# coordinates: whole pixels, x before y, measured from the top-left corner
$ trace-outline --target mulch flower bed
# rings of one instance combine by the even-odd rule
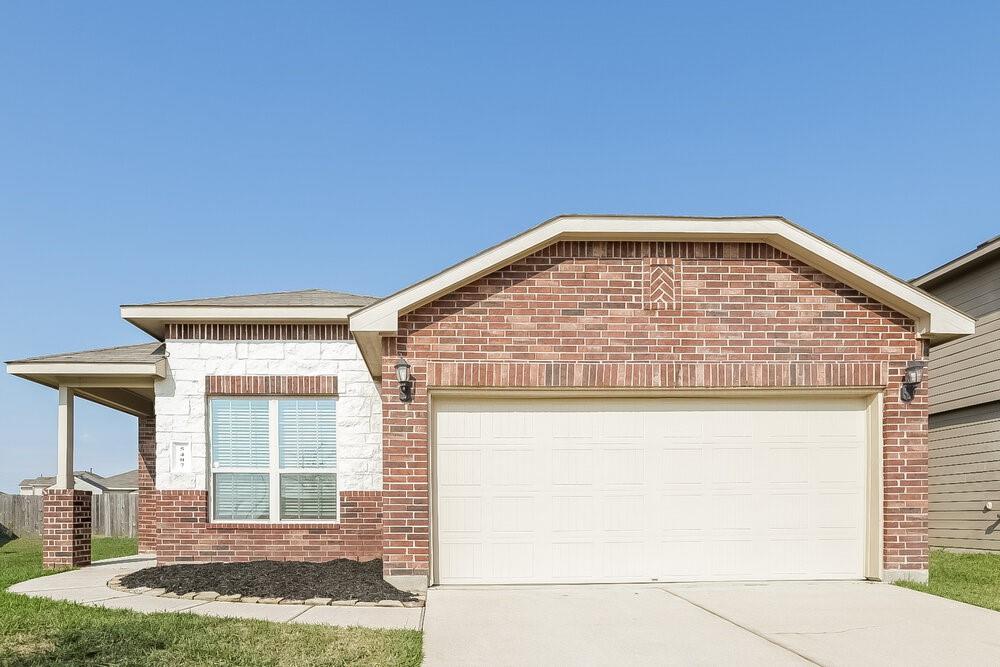
[[[137,588],[162,589],[180,595],[203,591],[212,591],[222,596],[238,595],[246,597],[300,600],[315,598],[328,598],[334,600],[356,600],[360,602],[376,602],[390,600],[409,602],[417,600],[417,596],[396,588],[383,579],[381,558],[362,562],[346,559],[338,559],[320,563],[266,560],[237,563],[180,564],[151,567],[121,577],[120,584],[130,589]]]

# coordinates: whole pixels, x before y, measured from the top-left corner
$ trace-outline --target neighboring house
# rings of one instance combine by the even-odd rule
[[[927,392],[904,397],[904,374],[924,358],[927,346],[973,333],[974,320],[782,218],[718,218],[559,216],[383,299],[319,290],[122,306],[122,317],[157,339],[152,343],[9,362],[8,372],[58,389],[60,487],[44,497],[58,508],[45,555],[46,566],[87,563],[84,492],[69,489],[74,395],[139,416],[139,546],[163,563],[206,560],[382,558],[386,579],[408,589],[434,584],[811,579],[927,579]]]
[[[979,245],[976,249],[912,281],[916,285],[977,319],[976,334],[932,347],[930,357],[930,502],[929,529],[931,546],[960,550],[1000,550],[1000,236]]]
[[[138,469],[108,477],[103,477],[91,471],[78,471],[74,473],[75,484],[73,488],[89,491],[94,494],[113,493],[136,493],[138,489]],[[40,476],[35,478],[22,480],[19,485],[20,495],[43,495],[44,490],[56,486],[56,476]]]

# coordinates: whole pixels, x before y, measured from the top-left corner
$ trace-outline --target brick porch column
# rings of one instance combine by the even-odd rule
[[[92,506],[92,495],[90,491],[71,489],[45,489],[43,496],[43,567],[47,569],[71,566],[85,566],[91,564]]]
[[[157,546],[157,516],[155,480],[156,470],[155,417],[141,415],[138,419],[138,527],[138,553],[155,553]]]

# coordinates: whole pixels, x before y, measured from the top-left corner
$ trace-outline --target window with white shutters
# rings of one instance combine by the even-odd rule
[[[273,521],[338,521],[336,402],[333,398],[283,399],[251,398],[213,398],[210,402],[210,440],[213,521]]]

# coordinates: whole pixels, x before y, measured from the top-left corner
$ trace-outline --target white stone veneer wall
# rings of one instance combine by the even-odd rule
[[[156,489],[183,490],[207,490],[208,463],[205,377],[209,375],[336,375],[338,379],[337,422],[338,462],[338,489],[343,490],[382,490],[381,403],[377,387],[370,377],[355,341],[213,341],[167,340],[167,377],[155,384],[156,438]],[[171,448],[175,442],[190,443],[191,458],[188,472],[171,471]]]

